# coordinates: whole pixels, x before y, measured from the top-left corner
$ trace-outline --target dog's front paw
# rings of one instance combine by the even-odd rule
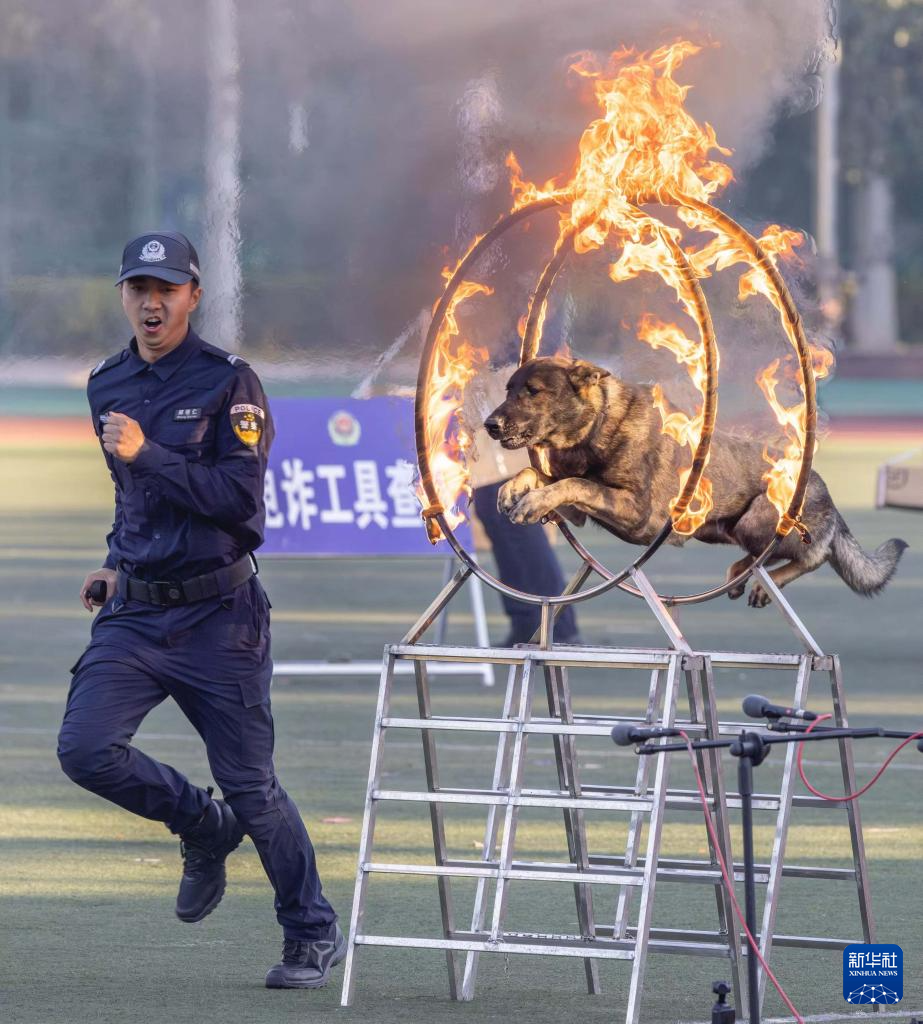
[[[543,489],[537,489],[529,492],[523,496],[509,514],[510,521],[518,525],[539,523],[546,516],[553,511],[556,505],[554,498]]]
[[[727,593],[728,597],[732,600],[737,600],[745,593],[746,587],[746,583],[744,582],[736,585],[728,590]]]
[[[538,475],[534,469],[528,468],[521,471],[501,487],[498,493],[498,511],[511,518],[514,510],[525,495],[542,486],[542,481],[538,480]]]
[[[504,484],[500,489],[498,493],[497,504],[498,511],[509,518],[521,497],[512,486],[514,482],[511,480]]]
[[[748,606],[755,608],[761,608],[770,604],[771,600],[771,595],[758,583],[754,583],[751,587],[748,598]]]

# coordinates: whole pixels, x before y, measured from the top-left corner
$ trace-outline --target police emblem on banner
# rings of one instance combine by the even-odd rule
[[[335,444],[343,446],[354,446],[359,442],[361,434],[361,425],[354,415],[350,411],[341,410],[334,413],[328,420],[328,432],[331,439]]]
[[[231,425],[236,436],[247,446],[254,447],[258,444],[262,435],[265,416],[264,412],[260,407],[249,404],[236,404],[230,408]]]

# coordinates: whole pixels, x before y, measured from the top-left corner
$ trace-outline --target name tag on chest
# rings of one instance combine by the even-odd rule
[[[174,410],[173,421],[190,421],[202,419],[202,408],[198,407],[192,407],[190,408],[182,408]]]

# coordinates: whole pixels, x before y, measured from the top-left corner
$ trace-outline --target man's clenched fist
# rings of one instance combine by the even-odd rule
[[[118,412],[110,412],[105,418],[101,438],[104,449],[123,462],[130,463],[135,460],[145,442],[145,437],[138,423],[126,415]]]

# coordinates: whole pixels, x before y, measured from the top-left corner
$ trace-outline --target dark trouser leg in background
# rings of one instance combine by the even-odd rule
[[[492,545],[500,581],[514,588],[538,595],[556,596],[563,591],[565,583],[559,563],[541,525],[515,525],[497,509],[497,497],[502,481],[477,488],[473,491],[474,508]],[[510,642],[515,643],[528,642],[540,624],[540,607],[516,601],[503,595],[502,602],[511,623]],[[556,619],[554,635],[558,642],[567,643],[577,640],[578,630],[573,606],[567,606]]]

